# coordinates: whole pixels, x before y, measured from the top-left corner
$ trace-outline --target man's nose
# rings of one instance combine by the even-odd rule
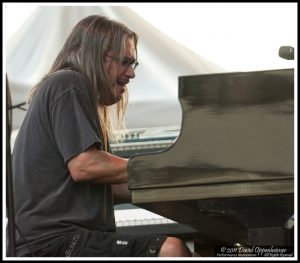
[[[135,76],[135,72],[132,65],[130,66],[126,69],[125,74],[127,76],[130,78],[134,78]]]

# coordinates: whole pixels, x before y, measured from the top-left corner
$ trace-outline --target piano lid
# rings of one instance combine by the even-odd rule
[[[294,183],[294,69],[288,69],[276,70],[199,75],[179,77],[179,100],[183,110],[181,131],[175,143],[167,149],[154,153],[136,155],[131,157],[128,164],[129,186],[132,192],[133,203],[139,203],[216,198],[270,195],[293,193]]]

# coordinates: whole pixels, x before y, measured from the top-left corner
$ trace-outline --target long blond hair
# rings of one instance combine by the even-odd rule
[[[113,138],[113,131],[114,125],[113,123],[111,107],[104,104],[108,99],[113,96],[112,84],[106,71],[104,65],[104,58],[107,53],[111,51],[121,58],[123,56],[125,48],[125,40],[131,37],[134,41],[136,51],[137,49],[138,35],[123,24],[116,21],[111,20],[106,17],[97,15],[92,15],[83,19],[75,26],[55,60],[50,70],[37,85],[32,88],[27,99],[29,104],[42,82],[42,81],[58,70],[70,68],[83,74],[87,79],[97,102],[98,112],[102,128],[109,138]],[[117,104],[115,109],[118,128],[124,127],[124,115],[126,110],[128,99],[128,91],[126,90]]]

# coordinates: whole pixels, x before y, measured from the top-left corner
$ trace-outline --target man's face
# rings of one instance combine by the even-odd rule
[[[114,86],[113,89],[114,95],[115,95],[111,104],[118,102],[121,98],[125,90],[125,86],[129,83],[130,79],[135,77],[134,69],[136,60],[136,52],[133,38],[127,38],[125,45],[126,45],[125,50],[124,58],[120,60],[111,52],[106,56],[105,61],[105,66],[107,70],[109,76]]]

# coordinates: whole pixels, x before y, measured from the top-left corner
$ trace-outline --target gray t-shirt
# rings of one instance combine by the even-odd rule
[[[22,233],[33,248],[42,248],[56,239],[78,227],[101,231],[115,231],[115,224],[111,186],[91,183],[75,183],[70,175],[67,164],[68,160],[94,145],[99,149],[103,149],[101,130],[97,113],[95,98],[89,89],[87,81],[80,73],[70,70],[62,70],[53,74],[44,81],[32,101],[15,142],[12,161],[15,210],[16,223]],[[17,245],[17,254],[28,250],[23,239],[17,231],[16,239]]]

